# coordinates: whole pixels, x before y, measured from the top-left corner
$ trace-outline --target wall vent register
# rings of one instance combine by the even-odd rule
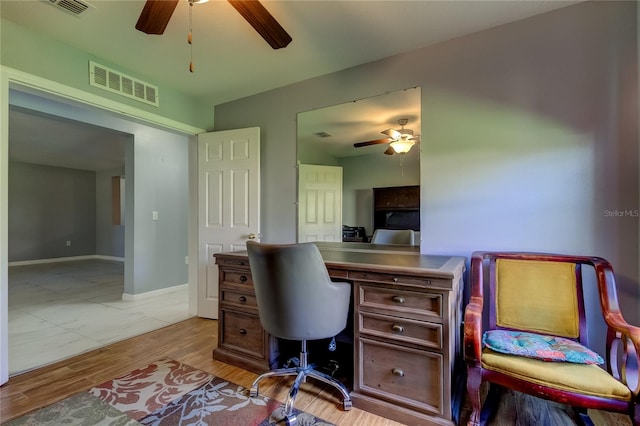
[[[126,75],[120,72],[96,63],[89,60],[89,77],[91,86],[98,87],[108,91],[158,107],[159,105],[159,98],[158,87]]]
[[[89,10],[94,8],[94,6],[84,1],[76,0],[48,0],[49,3],[56,7],[74,15],[79,17]]]

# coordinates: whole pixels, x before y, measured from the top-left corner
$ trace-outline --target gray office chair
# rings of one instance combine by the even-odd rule
[[[297,424],[297,419],[292,410],[299,387],[309,376],[332,386],[341,392],[343,399],[343,408],[346,412],[351,409],[352,405],[348,390],[342,383],[333,377],[313,369],[308,363],[307,340],[320,340],[334,337],[346,327],[350,302],[351,286],[347,283],[331,281],[320,253],[315,244],[307,243],[283,245],[263,244],[248,240],[247,249],[261,324],[268,333],[278,338],[301,341],[300,361],[297,367],[276,369],[260,375],[253,383],[249,394],[254,397],[258,395],[258,387],[261,380],[268,377],[293,375],[297,376],[289,392],[285,407],[286,424],[292,426]]]
[[[405,229],[401,230],[383,229],[376,229],[372,237],[371,242],[373,244],[405,245],[414,245],[414,231]]]

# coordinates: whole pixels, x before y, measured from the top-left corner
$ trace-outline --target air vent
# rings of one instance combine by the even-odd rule
[[[49,3],[59,8],[76,16],[81,16],[86,12],[95,7],[90,4],[83,1],[77,0],[49,0]]]
[[[104,89],[157,107],[159,106],[159,99],[158,88],[114,70],[91,61],[89,63],[89,71],[90,85]]]
[[[319,132],[317,132],[313,134],[317,136],[319,137],[322,138],[332,137],[333,135],[327,132],[323,131]]]

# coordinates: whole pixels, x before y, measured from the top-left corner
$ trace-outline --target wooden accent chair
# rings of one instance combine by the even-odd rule
[[[470,277],[471,292],[464,318],[464,355],[468,370],[467,385],[472,411],[468,424],[475,426],[486,420],[487,413],[481,411],[481,386],[484,381],[538,397],[566,404],[575,407],[585,424],[592,424],[586,412],[589,408],[623,413],[629,415],[634,425],[640,425],[640,390],[638,369],[640,349],[640,328],[628,324],[623,318],[619,309],[614,274],[611,265],[603,258],[535,253],[476,252],[472,255]],[[606,360],[603,366],[565,362],[552,362],[489,349],[483,342],[484,333],[489,330],[505,330],[502,335],[529,332],[554,338],[566,338],[588,347],[583,290],[582,265],[591,265],[595,272],[601,308],[606,327]],[[488,294],[485,294],[485,281],[488,277]]]

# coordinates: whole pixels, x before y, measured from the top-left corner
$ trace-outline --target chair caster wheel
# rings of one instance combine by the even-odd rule
[[[352,402],[349,398],[349,400],[345,399],[343,402],[343,409],[344,411],[348,411],[351,410],[352,406]]]
[[[297,421],[297,417],[295,414],[291,414],[291,415],[285,417],[285,425],[288,426],[297,426],[298,422]]]
[[[250,397],[257,397],[259,395],[258,388],[256,387],[252,387],[250,390],[250,394],[249,392]]]

